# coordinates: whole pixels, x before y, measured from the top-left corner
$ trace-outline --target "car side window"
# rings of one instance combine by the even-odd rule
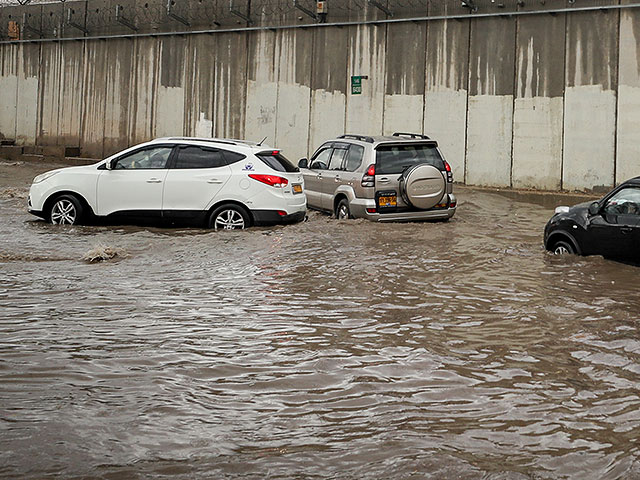
[[[604,208],[604,212],[609,215],[636,215],[640,216],[640,189],[636,188],[624,188],[612,196],[607,202]]]
[[[195,146],[181,146],[178,151],[174,169],[196,169],[217,168],[227,166],[224,156],[221,151],[215,149],[211,149]]]
[[[224,150],[222,152],[227,164],[231,165],[240,161],[246,158],[246,156],[242,154],[237,153]]]
[[[156,147],[139,150],[118,159],[114,165],[114,169],[134,170],[137,169],[165,169],[170,155],[172,151],[172,147]]]
[[[334,148],[329,165],[329,170],[341,170],[345,156],[346,158],[347,149],[343,148]]]
[[[310,169],[325,170],[328,168],[329,163],[332,151],[332,148],[327,148],[320,151],[313,159],[309,167]]]
[[[353,172],[357,170],[360,166],[364,157],[365,148],[359,145],[351,145],[348,152],[346,161],[345,166],[345,171]]]

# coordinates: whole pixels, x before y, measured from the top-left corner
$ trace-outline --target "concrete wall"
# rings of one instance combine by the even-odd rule
[[[0,43],[0,135],[23,144],[80,146],[84,156],[101,157],[156,136],[183,135],[246,138],[282,148],[293,161],[310,154],[324,141],[342,133],[389,134],[398,131],[424,133],[439,141],[458,181],[474,185],[560,190],[602,189],[640,173],[640,8],[617,10],[524,15],[379,24],[265,30],[31,43]],[[365,10],[349,9],[349,1],[340,13],[345,21],[384,19],[384,12],[369,5]],[[62,28],[61,36],[71,36],[58,5],[40,6],[49,29]],[[428,9],[419,15],[458,15],[468,13],[458,2],[428,2]],[[291,25],[302,20],[299,11],[285,11],[275,24]],[[360,95],[352,95],[350,85],[351,75],[367,76]],[[261,11],[252,13],[255,26],[267,23],[267,2]],[[581,5],[617,4],[619,0],[581,0]],[[86,12],[87,22],[98,12]],[[397,11],[398,16],[409,16],[411,12]],[[523,12],[536,6],[517,7]]]
[[[607,187],[614,183],[616,150],[615,152],[618,76],[618,48],[620,16],[618,12],[597,12],[591,13],[581,12],[567,16],[567,30],[564,135],[563,187],[569,189],[600,187]]]
[[[519,188],[541,188],[549,190],[561,189],[563,148],[564,82],[565,60],[565,34],[566,14],[552,16],[540,16],[522,17],[518,23],[516,47],[516,77],[513,122],[512,185]]]

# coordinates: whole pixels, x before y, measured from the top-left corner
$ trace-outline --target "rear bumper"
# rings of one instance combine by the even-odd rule
[[[355,199],[350,205],[352,215],[357,218],[365,218],[373,221],[382,222],[402,222],[438,220],[446,220],[452,218],[456,211],[456,206],[444,209],[418,210],[400,212],[378,213],[368,213],[367,208],[376,208],[375,200],[369,199]],[[449,194],[451,201],[457,204],[456,198],[453,194]]]
[[[254,224],[258,226],[282,224],[288,224],[297,223],[304,220],[306,216],[306,210],[282,216],[277,211],[269,210],[252,210],[251,213],[254,220]]]
[[[365,218],[375,221],[382,222],[422,221],[433,220],[446,220],[451,218],[455,215],[456,208],[448,208],[448,209],[424,211],[420,211],[402,212],[381,214],[377,213],[373,214],[367,213]]]

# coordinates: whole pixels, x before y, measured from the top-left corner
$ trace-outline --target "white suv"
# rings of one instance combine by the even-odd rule
[[[169,223],[197,223],[213,229],[241,229],[254,225],[289,223],[304,220],[306,213],[306,199],[302,174],[277,150],[257,144],[235,140],[184,138],[162,138],[124,150],[94,165],[71,167],[50,171],[36,177],[31,187],[29,197],[29,212],[56,224],[76,224],[95,218],[122,218]]]

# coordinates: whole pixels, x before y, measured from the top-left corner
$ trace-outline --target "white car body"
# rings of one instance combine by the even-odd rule
[[[235,140],[182,138],[160,138],[125,150],[95,164],[65,168],[48,172],[35,178],[29,194],[29,212],[51,221],[53,203],[62,195],[72,195],[80,201],[82,214],[100,217],[127,216],[154,217],[170,221],[192,219],[206,223],[214,210],[224,204],[239,206],[249,214],[249,225],[287,223],[303,220],[306,214],[306,199],[302,174],[292,165],[282,163],[279,151],[263,146]],[[213,168],[184,167],[190,160],[202,160],[208,155],[214,155],[218,161],[226,163]],[[153,152],[160,153],[159,157],[167,160],[163,167],[150,166],[155,156]],[[136,166],[135,158],[144,157],[145,167]],[[262,158],[272,159],[271,166]]]

